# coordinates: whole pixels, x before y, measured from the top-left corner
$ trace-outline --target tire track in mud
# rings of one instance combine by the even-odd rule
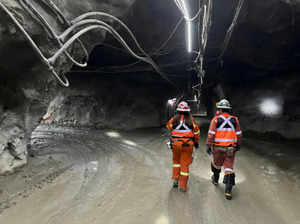
[[[126,205],[128,204],[127,199],[128,195],[127,195],[130,191],[134,190],[134,179],[138,178],[137,176],[136,169],[141,166],[140,163],[144,165],[144,161],[148,160],[148,165],[152,164],[153,166],[154,162],[152,158],[152,154],[150,150],[148,152],[148,157],[145,153],[145,148],[138,146],[131,146],[121,142],[121,141],[117,140],[111,141],[110,139],[111,145],[116,145],[117,142],[118,147],[114,147],[114,152],[118,152],[119,162],[125,164],[122,168],[122,172],[118,181],[117,186],[114,180],[108,181],[108,185],[113,187],[107,187],[99,209],[104,212],[106,216],[111,217],[110,213],[113,213],[113,209],[123,204]],[[98,220],[94,219],[89,223],[98,223]],[[129,212],[130,212],[130,208],[123,208]]]
[[[49,148],[49,154],[64,153],[67,158],[66,162],[73,165],[72,169],[66,169],[62,188],[70,189],[74,188],[69,195],[65,196],[59,200],[65,203],[60,207],[54,208],[51,213],[46,213],[46,217],[43,221],[40,217],[32,220],[40,219],[41,223],[56,224],[64,223],[68,224],[87,223],[91,224],[106,223],[156,223],[156,216],[163,215],[168,224],[186,223],[191,224],[237,223],[241,224],[260,223],[265,219],[265,223],[286,223],[286,218],[282,219],[282,212],[276,212],[284,207],[274,204],[282,202],[286,195],[278,196],[278,200],[272,199],[273,195],[283,189],[284,185],[280,184],[269,187],[273,179],[262,175],[259,169],[253,169],[254,161],[256,166],[265,163],[265,160],[252,153],[248,153],[249,149],[245,149],[245,154],[240,154],[237,163],[237,175],[238,185],[234,190],[234,201],[226,201],[224,197],[224,187],[221,183],[217,188],[210,183],[210,158],[206,155],[203,142],[197,152],[190,170],[191,176],[188,193],[184,193],[172,188],[171,172],[172,168],[172,154],[165,144],[167,137],[154,133],[142,133],[137,135],[130,133],[125,133],[119,138],[108,138],[103,131],[86,134],[57,134],[55,138],[50,133],[48,143],[57,145]],[[41,155],[47,155],[47,151],[43,148]],[[133,144],[125,144],[126,140],[132,140]],[[93,162],[97,162],[97,169],[93,169]],[[279,178],[290,183],[289,178]],[[69,180],[77,186],[69,186]],[[290,208],[293,203],[288,203],[286,208]],[[291,210],[291,218],[295,209]],[[142,214],[140,218],[137,213]],[[262,191],[255,192],[258,189]],[[31,222],[35,224],[39,222]]]
[[[89,181],[89,176],[88,163],[94,159],[94,157],[89,150],[84,150],[88,148],[82,143],[82,140],[75,139],[73,138],[72,140],[68,139],[69,145],[68,143],[68,147],[72,148],[69,153],[74,157],[73,152],[77,153],[77,157],[81,159],[83,163],[79,164],[75,164],[80,168],[78,169],[83,170],[81,180],[79,184],[80,185],[78,190],[77,193],[75,193],[71,199],[69,204],[61,208],[59,212],[51,216],[46,223],[49,224],[57,223],[61,223],[61,219],[65,216],[71,212],[71,210],[78,206],[85,194],[85,189]],[[78,162],[75,160],[74,158],[74,162]],[[71,137],[73,136],[68,136]]]
[[[79,184],[79,190],[74,195],[71,200],[76,202],[82,193],[87,177],[88,177],[87,168],[88,161],[91,159],[90,152],[79,147],[81,144],[80,140],[78,140],[73,136],[69,133],[50,131],[49,130],[45,131],[40,129],[34,132],[32,139],[33,144],[38,142],[38,149],[35,153],[36,155],[41,156],[46,155],[65,154],[74,169],[79,168],[79,170],[83,170],[81,180]],[[62,215],[70,209],[67,207],[63,207],[57,214],[52,216],[46,223],[52,223],[56,216]],[[41,148],[44,153],[39,152]],[[82,161],[78,164],[78,159]],[[76,177],[80,176],[77,173]]]
[[[133,146],[127,145],[123,143],[119,142],[119,146],[116,150],[120,153],[120,157],[127,165],[124,172],[124,166],[123,171],[121,179],[117,187],[114,186],[112,191],[106,191],[105,197],[104,197],[100,207],[106,214],[110,217],[109,215],[116,206],[122,204],[127,205],[126,199],[128,193],[135,189],[131,189],[134,185],[133,181],[138,178],[136,171],[137,167],[141,166],[139,163],[142,163],[142,167],[145,166],[145,161],[148,160],[148,165],[155,169],[157,174],[161,173],[160,172],[159,166],[155,165],[159,160],[155,158],[157,156],[156,153],[146,147],[140,146],[139,145]],[[125,208],[126,212],[130,212],[130,208]],[[91,223],[98,223],[98,221],[94,219]]]
[[[84,177],[80,189],[73,198],[71,204],[61,210],[61,211],[50,218],[47,223],[51,224],[54,223],[61,223],[62,218],[68,216],[74,210],[94,200],[94,196],[101,197],[101,202],[97,204],[97,207],[101,207],[103,213],[108,213],[113,209],[115,205],[129,189],[134,177],[134,164],[127,162],[131,160],[127,153],[123,152],[121,148],[111,147],[109,146],[117,144],[113,141],[105,138],[105,142],[98,139],[95,140],[89,139],[82,141],[76,141],[76,143],[84,148],[89,150],[89,154],[86,150],[78,150],[84,160],[85,169]],[[87,166],[90,161],[95,161],[95,155],[100,152],[104,155],[105,160],[97,158],[97,162],[102,166],[91,177]],[[125,160],[128,165],[124,168],[114,173],[115,163],[119,160]],[[113,184],[113,188],[118,189],[117,193],[113,191],[108,191]],[[120,178],[123,174],[120,172],[125,172],[127,178]],[[96,145],[90,146],[90,141],[96,142]],[[97,220],[91,220],[90,224]],[[114,179],[119,180],[117,184]],[[109,176],[113,173],[114,176]]]
[[[44,177],[36,183],[27,187],[22,191],[12,195],[5,200],[0,201],[0,215],[7,209],[11,208],[16,205],[19,200],[23,198],[27,198],[31,196],[35,191],[40,190],[42,190],[45,186],[52,183],[59,177],[73,167],[71,166],[67,166],[67,167],[59,169],[51,173],[50,173]]]

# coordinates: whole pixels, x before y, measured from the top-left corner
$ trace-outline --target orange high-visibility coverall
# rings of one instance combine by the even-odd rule
[[[181,115],[180,119],[180,123],[177,127],[173,127],[174,117],[169,120],[167,124],[168,129],[171,131],[171,140],[173,156],[173,166],[172,179],[176,179],[179,180],[179,188],[185,190],[187,189],[187,184],[189,177],[189,166],[193,160],[192,153],[193,155],[193,149],[194,143],[199,143],[200,131],[198,126],[193,120],[192,127],[188,127],[185,123],[184,119],[184,115]]]
[[[241,145],[242,137],[242,130],[241,132],[239,121],[237,117],[229,115],[228,113],[223,113],[214,117],[211,122],[209,128],[207,140],[207,145],[213,148],[213,155],[212,166],[219,170],[223,165],[224,167],[225,174],[233,173],[233,170],[235,154],[228,156],[226,151],[226,147],[233,146],[231,147],[236,147]]]

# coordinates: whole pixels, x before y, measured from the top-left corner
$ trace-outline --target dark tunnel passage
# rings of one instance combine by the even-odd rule
[[[192,224],[236,223],[243,224],[266,223],[292,223],[299,224],[300,186],[300,89],[299,66],[300,44],[299,40],[300,4],[297,0],[229,0],[225,1],[201,0],[92,0],[82,1],[60,0],[0,0],[0,223],[48,224],[107,223]],[[174,130],[180,133],[192,133],[191,141],[184,147],[191,147],[188,169],[184,171],[185,159],[175,162],[176,144]],[[215,182],[213,174],[219,167],[216,154],[217,147],[234,149],[234,167],[229,162],[223,162],[219,180]],[[224,146],[216,141],[210,146],[210,134],[217,135],[218,131],[235,131],[233,144]],[[235,178],[230,202],[226,196],[228,182],[227,178]],[[176,185],[175,170],[180,166],[178,189]],[[187,107],[195,123],[190,123],[186,114]],[[182,177],[187,176],[187,188],[183,190]],[[200,128],[200,141],[197,141],[195,125]],[[229,106],[222,107],[222,99],[228,100]],[[216,117],[217,126],[213,127],[212,119]],[[237,116],[238,122],[231,120],[232,116]],[[219,118],[228,112],[230,117]],[[238,134],[240,124],[242,138]],[[220,119],[226,119],[221,126]]]

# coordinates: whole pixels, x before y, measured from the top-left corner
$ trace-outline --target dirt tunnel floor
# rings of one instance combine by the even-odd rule
[[[216,187],[210,183],[210,158],[205,152],[204,139],[201,139],[201,148],[194,153],[194,161],[191,167],[191,175],[188,193],[181,193],[176,189],[172,189],[171,172],[171,151],[166,147],[167,133],[160,129],[153,129],[128,132],[74,130],[70,129],[47,129],[41,125],[33,134],[32,140],[33,144],[32,152],[35,157],[30,157],[30,164],[16,174],[0,178],[0,223],[15,224],[88,224],[128,223],[147,224],[170,224],[174,223],[183,224],[197,223],[210,224],[248,224],[252,223],[277,224],[300,224],[300,149],[296,148],[296,144],[283,145],[264,142],[256,142],[246,139],[242,151],[238,153],[236,160],[236,166],[237,186],[233,190],[234,197],[232,201],[225,200],[223,194],[224,188],[223,183]]]

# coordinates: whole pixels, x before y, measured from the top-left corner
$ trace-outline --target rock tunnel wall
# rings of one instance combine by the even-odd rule
[[[1,8],[0,16],[0,94],[0,174],[8,173],[27,163],[27,153],[26,148],[31,133],[39,123],[42,117],[46,112],[49,104],[55,97],[59,89],[63,88],[57,82],[57,81],[37,56],[20,31],[14,24],[5,11]],[[47,33],[37,20],[28,13],[20,4],[21,1],[9,0],[1,0],[0,2],[8,8],[37,44],[45,56],[49,57],[60,48],[55,42]],[[116,16],[122,17],[134,2],[130,0],[106,1],[71,1],[67,0],[59,1],[54,0],[54,2],[68,20],[75,18],[81,14],[92,10],[108,12]],[[59,22],[57,18],[42,6],[42,1],[31,1],[39,11],[47,20],[57,34],[61,33],[66,28]],[[83,38],[87,50],[91,51],[95,45],[102,42],[105,36],[105,32],[101,31]],[[59,73],[67,71],[72,67],[72,63],[63,56],[54,66]],[[72,50],[72,54],[79,62],[83,57],[82,51],[75,44]]]
[[[57,126],[86,127],[100,129],[109,129],[130,130],[138,128],[155,127],[161,126],[164,122],[166,97],[170,94],[169,87],[162,83],[145,82],[141,82],[136,78],[125,75],[120,76],[102,75],[98,74],[94,75],[87,75],[83,73],[78,75],[74,74],[70,74],[70,79],[73,85],[67,89],[60,89],[55,97],[50,103],[42,123]],[[151,74],[143,74],[143,76],[151,76]]]

